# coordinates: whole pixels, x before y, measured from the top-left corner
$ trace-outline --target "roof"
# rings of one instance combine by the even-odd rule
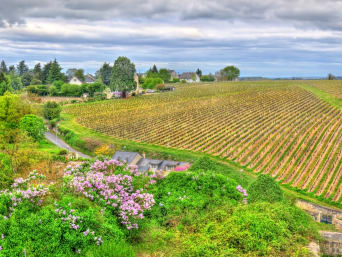
[[[112,159],[123,162],[127,162],[125,163],[129,164],[133,161],[136,156],[140,156],[141,157],[139,153],[135,152],[127,152],[117,151],[112,157]]]
[[[81,83],[83,82],[78,78],[79,77],[73,76],[69,81],[69,83],[76,80],[77,81]]]
[[[90,74],[87,74],[85,77],[85,82],[87,83],[91,83],[95,82],[96,79]]]
[[[179,75],[180,80],[181,79],[192,79],[195,74],[196,77],[196,73],[194,72],[185,72]]]

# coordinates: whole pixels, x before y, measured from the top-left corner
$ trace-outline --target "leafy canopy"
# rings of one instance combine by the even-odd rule
[[[282,201],[283,199],[283,193],[280,187],[273,178],[267,175],[263,174],[262,174],[258,176],[257,180],[252,183],[251,184],[248,189],[248,201],[249,203],[258,202],[268,202],[272,203]]]
[[[43,119],[33,114],[27,114],[29,115],[25,115],[20,121],[20,128],[24,131],[26,131],[28,135],[34,139],[35,141],[39,141],[43,139],[44,137],[44,133],[46,130]]]
[[[134,79],[134,75],[136,71],[134,63],[133,63],[126,57],[121,56],[116,59],[116,60],[113,67],[111,84],[110,86],[112,90],[117,91],[125,92],[135,90],[137,86],[135,81]]]

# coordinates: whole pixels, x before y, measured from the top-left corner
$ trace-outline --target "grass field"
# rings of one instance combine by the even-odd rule
[[[133,140],[138,142],[206,153],[210,155],[233,161],[254,171],[270,174],[280,181],[289,185],[315,194],[336,202],[342,202],[342,135],[341,102],[339,98],[342,86],[341,82],[319,81],[263,81],[261,82],[249,82],[181,85],[173,92],[132,98],[125,100],[116,100],[67,106],[63,111],[75,117],[75,121],[81,125],[101,133],[123,140]]]

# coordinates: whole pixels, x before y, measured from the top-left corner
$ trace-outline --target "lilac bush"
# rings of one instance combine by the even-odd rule
[[[239,184],[236,188],[243,196],[243,203],[246,204],[247,204],[247,197],[248,195],[246,189],[242,188],[241,184],[240,186]]]
[[[144,219],[144,212],[151,209],[155,202],[152,194],[146,192],[149,186],[155,183],[161,176],[155,174],[139,173],[137,166],[127,166],[121,162],[113,160],[97,160],[92,164],[87,172],[84,172],[84,168],[80,167],[68,168],[65,173],[66,186],[74,192],[84,196],[92,201],[97,203],[116,214],[123,225],[129,230],[138,228],[138,220]]]

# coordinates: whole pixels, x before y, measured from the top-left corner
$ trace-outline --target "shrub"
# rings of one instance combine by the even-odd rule
[[[65,149],[61,149],[58,154],[61,155],[65,155],[69,152]]]
[[[45,103],[43,107],[43,114],[44,118],[48,119],[49,120],[58,119],[60,118],[61,106],[57,103],[52,101],[48,101],[50,102]]]
[[[27,114],[29,115],[25,115],[20,121],[20,128],[24,131],[26,131],[28,135],[34,139],[35,141],[39,141],[43,139],[44,137],[44,132],[46,132],[46,127],[45,127],[43,119],[32,114]]]
[[[63,96],[78,97],[80,96],[82,92],[81,91],[81,86],[72,84],[63,84],[61,88],[61,95]]]
[[[1,153],[0,154],[0,188],[3,189],[8,187],[13,181],[13,172],[11,166],[10,159],[5,155]]]
[[[42,81],[36,78],[34,78],[32,79],[30,84],[33,85],[41,85],[42,83]]]
[[[97,147],[94,153],[97,155],[99,155],[110,156],[114,154],[114,149],[112,149],[107,145],[102,145],[98,147]]]
[[[183,79],[184,80],[179,81],[183,84],[187,83],[187,81]]]
[[[86,253],[86,257],[136,257],[130,245],[124,241],[117,241],[111,242],[113,241],[107,241],[109,242],[104,242],[101,246],[92,248]]]
[[[101,146],[101,142],[98,141],[98,140],[91,138],[85,138],[84,140],[85,148],[89,151],[93,152],[94,150],[100,146]]]
[[[251,202],[256,202],[263,201],[272,203],[275,202],[282,201],[283,199],[283,193],[280,187],[273,178],[267,175],[263,174],[262,174],[258,176],[257,180],[250,185],[248,189],[248,202],[253,203]]]
[[[163,80],[161,78],[155,77],[157,78],[146,78],[143,84],[142,83],[142,88],[147,89],[154,89],[154,87],[158,84],[163,84]]]

